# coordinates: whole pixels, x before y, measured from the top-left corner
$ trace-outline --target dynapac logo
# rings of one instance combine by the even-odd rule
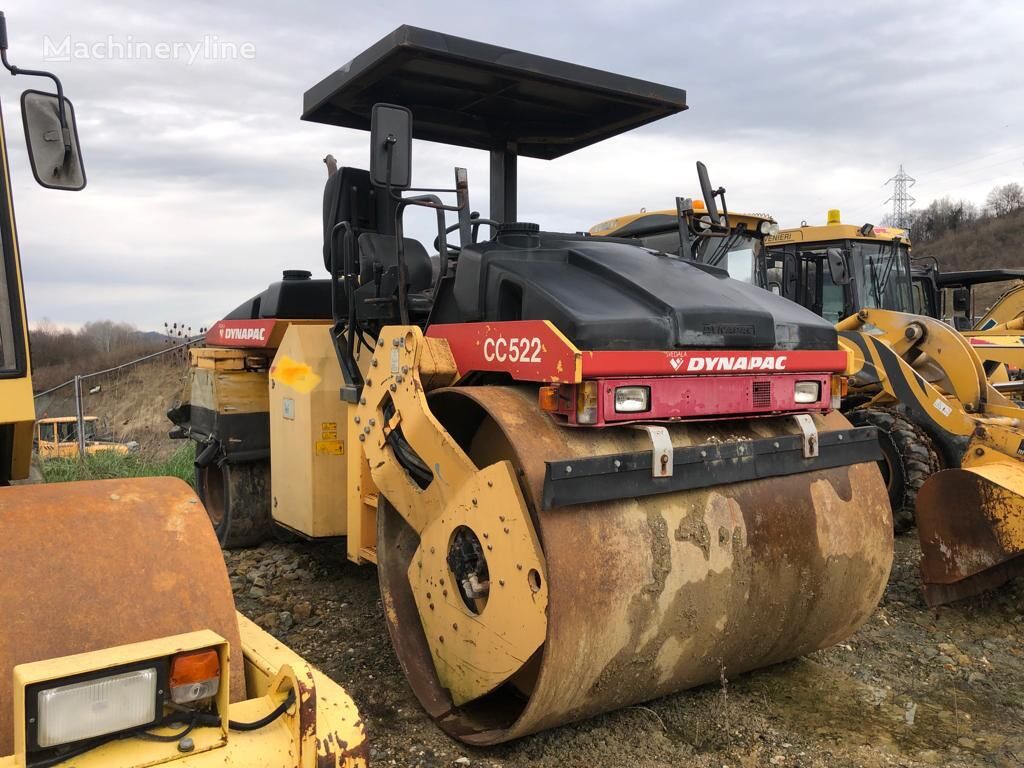
[[[266,340],[266,331],[268,330],[264,327],[228,327],[220,330],[221,339],[229,341],[258,341],[262,342]]]
[[[787,356],[726,356],[706,357],[698,356],[670,358],[669,362],[676,372],[685,366],[686,372],[721,372],[744,371],[780,371],[786,369]]]

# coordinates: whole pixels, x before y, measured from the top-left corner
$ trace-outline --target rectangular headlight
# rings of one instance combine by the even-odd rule
[[[154,723],[162,712],[158,712],[158,668],[148,667],[83,681],[39,689],[36,696],[36,742],[39,748],[47,748],[148,725]]]
[[[821,384],[817,381],[796,381],[794,389],[794,402],[804,404],[816,403],[821,399]]]
[[[644,412],[650,410],[650,388],[646,386],[620,386],[615,389],[614,404],[616,413],[629,413]]]

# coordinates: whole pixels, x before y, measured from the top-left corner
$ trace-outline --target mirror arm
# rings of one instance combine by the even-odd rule
[[[679,243],[679,258],[685,258],[692,257],[690,246],[689,227],[686,216],[689,211],[693,209],[692,200],[677,196],[676,201],[677,227]]]
[[[71,152],[71,137],[66,118],[63,87],[59,78],[53,73],[41,70],[23,69],[9,63],[7,58],[6,41],[6,30],[4,25],[2,41],[4,46],[0,48],[0,63],[9,71],[12,76],[21,75],[50,78],[54,83],[57,93],[59,115],[65,154],[64,159],[65,163]]]
[[[727,231],[730,227],[729,223],[728,210],[725,197],[726,191],[724,187],[719,187],[716,191],[716,193],[720,198],[722,206],[722,224]]]

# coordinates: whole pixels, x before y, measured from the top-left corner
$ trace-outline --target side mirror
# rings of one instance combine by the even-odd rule
[[[721,221],[715,199],[716,192],[711,185],[707,168],[703,162],[699,161],[696,164],[698,176],[702,194],[709,217],[714,225],[720,225]]]
[[[21,110],[31,168],[37,182],[46,188],[73,191],[79,191],[87,185],[77,131],[73,106],[68,98],[63,100],[66,130],[62,129],[60,115],[60,104],[57,95],[28,89],[21,95]]]
[[[833,248],[829,248],[826,253],[832,282],[836,285],[846,285],[850,283],[850,278],[846,256],[840,249]]]
[[[953,289],[952,294],[953,308],[955,313],[960,313],[966,316],[970,314],[971,309],[970,304],[970,289],[964,285]]]
[[[411,185],[411,162],[412,112],[406,108],[388,104],[378,103],[373,106],[371,116],[371,179],[374,185],[400,190],[407,190]]]

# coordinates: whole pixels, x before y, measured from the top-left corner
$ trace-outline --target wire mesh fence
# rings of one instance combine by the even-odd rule
[[[189,348],[204,341],[204,335],[184,336],[184,330],[168,326],[167,347],[117,365],[79,375],[35,395],[37,418],[37,441],[40,458],[68,458],[102,450],[132,451],[165,435],[167,430],[166,411],[175,387],[180,386],[187,372]]]

